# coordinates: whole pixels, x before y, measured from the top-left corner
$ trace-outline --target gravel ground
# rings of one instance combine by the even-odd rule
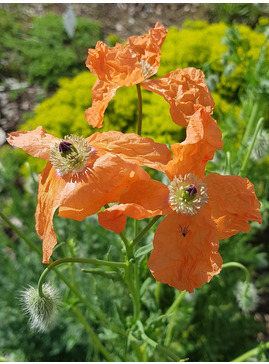
[[[207,13],[210,5],[191,3],[165,3],[161,4],[149,3],[96,3],[52,4],[37,3],[33,4],[0,4],[0,6],[10,11],[16,12],[26,17],[35,15],[42,16],[50,12],[60,15],[64,13],[69,5],[72,5],[74,11],[77,16],[100,21],[104,38],[112,33],[117,35],[124,40],[129,36],[143,34],[157,22],[163,23],[165,27],[169,27],[173,25],[180,27],[183,21],[187,18],[198,19],[207,17]]]

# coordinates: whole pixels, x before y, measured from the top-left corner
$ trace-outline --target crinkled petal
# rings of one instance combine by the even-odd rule
[[[135,164],[128,162],[117,156],[107,153],[107,154],[97,159],[91,169],[86,170],[84,174],[79,179],[77,183],[73,181],[67,182],[63,193],[63,197],[59,211],[59,216],[70,218],[81,221],[88,216],[98,212],[105,204],[110,203],[118,202],[122,193],[130,188],[131,184],[140,179],[150,180],[150,176],[140,167]]]
[[[167,33],[167,31],[164,26],[157,23],[155,28],[150,29],[149,33],[142,36],[132,36],[127,39],[126,46],[118,43],[113,47],[109,47],[103,42],[97,42],[95,49],[89,49],[86,65],[94,75],[97,75],[99,79],[105,82],[114,84],[120,87],[134,85],[140,83],[157,72],[159,66],[161,54],[161,47]],[[145,73],[145,65],[148,66]]]
[[[222,264],[222,259],[218,252],[219,245],[216,227],[208,215],[201,211],[193,216],[187,216],[174,212],[163,219],[157,228],[153,243],[154,247],[149,259],[148,264],[150,270],[156,280],[174,287],[181,291],[186,290],[191,293],[195,288],[199,288],[203,284],[210,281],[212,277],[220,272]]]
[[[112,84],[99,80],[97,80],[92,89],[92,106],[85,110],[85,117],[88,123],[93,127],[101,128],[103,125],[103,121],[104,113],[109,103],[115,95],[117,90],[119,86]]]
[[[240,231],[245,232],[252,230],[248,222],[249,221],[255,221],[261,224],[262,220],[261,215],[259,211],[260,207],[260,203],[256,196],[253,184],[246,178],[243,178],[239,176],[223,176],[215,174],[210,174],[205,177],[205,181],[207,185],[209,198],[208,206],[211,210],[212,218],[217,226],[219,234],[219,239],[226,239]]]
[[[113,231],[120,234],[125,228],[126,222],[126,216],[139,220],[159,215],[165,215],[172,212],[168,202],[169,192],[168,187],[156,180],[150,180],[148,181],[138,181],[133,184],[128,191],[123,194],[120,199],[119,205],[115,205],[98,214],[99,223],[105,228]]]
[[[192,118],[191,118],[186,130],[187,136],[184,142],[175,144],[171,146],[173,154],[173,160],[169,162],[166,169],[166,174],[171,181],[176,176],[181,175],[183,176],[188,173],[192,173],[199,178],[203,178],[206,164],[208,160],[212,160],[217,149],[222,149],[223,145],[221,132],[215,120],[211,118],[209,114],[200,106],[196,111]]]
[[[127,47],[117,43],[115,47],[109,47],[103,42],[99,41],[96,45],[95,49],[88,49],[88,57],[86,61],[86,65],[94,75],[97,75],[100,80],[109,83],[116,85],[120,87],[125,86],[130,86],[143,81],[144,77],[142,73],[142,69],[137,56]]]
[[[18,131],[10,133],[7,140],[10,145],[18,147],[22,149],[31,156],[36,157],[42,159],[49,160],[50,156],[50,150],[55,144],[60,142],[61,140],[53,135],[48,133],[40,126],[35,129],[36,130],[30,131]]]
[[[164,97],[164,98],[170,105],[170,111],[173,121],[180,126],[186,126],[195,111],[194,105],[202,105],[207,113],[212,114],[215,105],[212,97],[204,80],[204,75],[201,70],[190,67],[185,69],[178,69],[169,73],[164,77],[157,79],[147,80],[141,84],[146,90],[154,92]]]
[[[125,134],[115,131],[108,131],[110,132],[96,133],[86,139],[91,145],[97,149],[99,156],[106,154],[108,152],[119,155],[123,158],[142,166],[147,166],[164,172],[166,165],[171,158],[171,153],[166,145],[154,142],[151,138],[144,138],[136,134],[131,133],[129,134]]]
[[[142,36],[132,36],[127,39],[126,46],[135,54],[136,54],[140,62],[145,62],[143,66],[148,65],[148,72],[145,72],[146,70],[142,68],[144,76],[144,79],[148,78],[154,75],[158,70],[160,62],[161,54],[161,48],[167,34],[167,30],[162,24],[156,23],[155,27],[150,29],[148,33]]]
[[[54,246],[57,244],[57,240],[55,232],[53,226],[53,217],[56,210],[61,204],[62,192],[65,186],[66,182],[65,180],[57,175],[56,170],[52,167],[49,161],[46,166],[41,175],[39,175],[39,179],[38,202],[35,215],[36,221],[36,230],[43,242],[43,263],[48,263],[53,251]]]

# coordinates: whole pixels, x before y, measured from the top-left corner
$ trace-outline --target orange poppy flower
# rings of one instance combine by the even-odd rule
[[[43,262],[48,263],[54,247],[57,242],[56,236],[53,226],[53,216],[58,207],[60,216],[81,221],[87,216],[97,213],[106,203],[117,202],[124,191],[129,189],[131,184],[138,180],[150,180],[149,176],[140,166],[144,165],[161,170],[164,170],[166,164],[171,157],[169,150],[163,145],[156,143],[151,138],[143,138],[135,134],[123,134],[119,132],[97,133],[85,139],[74,135],[67,136],[62,140],[46,132],[41,126],[32,131],[21,131],[11,133],[8,138],[9,144],[21,148],[31,155],[49,161],[39,178],[38,204],[36,211],[36,229],[43,242]]]
[[[121,44],[117,43],[115,47],[109,47],[103,42],[97,42],[95,49],[89,49],[86,65],[93,74],[99,76],[92,90],[92,107],[86,110],[85,115],[88,123],[94,127],[102,127],[103,118],[104,112],[107,107],[109,102],[114,96],[118,87],[125,87],[141,83],[146,79],[154,75],[158,71],[161,54],[161,47],[166,36],[167,32],[163,25],[156,23],[155,27],[149,30],[148,34],[141,36],[133,36],[128,38],[125,47]]]
[[[212,113],[214,106],[214,102],[206,85],[203,72],[194,68],[179,69],[169,73],[162,78],[157,79],[147,80],[156,73],[159,67],[161,54],[161,47],[165,39],[167,32],[163,25],[158,23],[146,35],[129,37],[125,46],[117,43],[115,47],[109,47],[104,43],[99,41],[94,49],[89,49],[86,65],[94,75],[99,76],[92,90],[92,106],[85,111],[85,116],[88,123],[94,127],[101,128],[103,125],[103,115],[110,101],[115,95],[118,88],[139,84],[147,90],[157,93],[164,97],[169,103],[171,107],[170,111],[174,122],[184,127],[194,112],[194,104],[199,104],[205,107],[208,113]]]
[[[218,252],[219,240],[230,237],[240,231],[250,231],[249,221],[263,222],[259,211],[260,204],[255,194],[254,188],[248,179],[237,176],[223,176],[215,174],[204,175],[207,161],[213,159],[215,151],[222,148],[223,144],[220,130],[215,122],[201,106],[190,119],[187,129],[186,141],[172,145],[173,159],[167,165],[165,173],[171,182],[168,187],[157,181],[136,181],[120,199],[119,205],[115,205],[99,214],[99,221],[101,225],[119,233],[124,228],[126,215],[138,219],[156,215],[168,215],[161,222],[157,228],[153,242],[154,248],[149,258],[148,265],[155,279],[161,282],[166,283],[180,290],[192,291],[210,280],[221,271],[222,259]]]

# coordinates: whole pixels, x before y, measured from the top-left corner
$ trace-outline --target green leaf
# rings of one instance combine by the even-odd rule
[[[138,258],[145,255],[151,251],[152,251],[153,247],[153,244],[151,243],[149,244],[147,244],[147,245],[140,248],[135,252],[134,257],[137,258]]]

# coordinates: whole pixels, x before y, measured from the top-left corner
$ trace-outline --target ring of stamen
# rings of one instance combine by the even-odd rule
[[[145,81],[147,79],[155,73],[155,72],[151,65],[147,62],[143,60],[140,61],[140,62],[142,69],[142,73],[144,77]]]
[[[197,180],[197,177],[191,173],[190,173],[183,176],[179,175],[178,177],[175,176],[169,187],[169,202],[173,209],[178,213],[182,213],[186,215],[193,215],[197,214],[200,209],[208,202],[207,188],[205,183],[201,180]]]
[[[63,140],[58,144],[56,143],[52,148],[50,152],[50,160],[53,166],[57,171],[60,176],[62,176],[68,173],[72,172],[76,174],[84,171],[86,167],[87,161],[94,150],[88,142],[82,137],[74,135],[65,136]]]

